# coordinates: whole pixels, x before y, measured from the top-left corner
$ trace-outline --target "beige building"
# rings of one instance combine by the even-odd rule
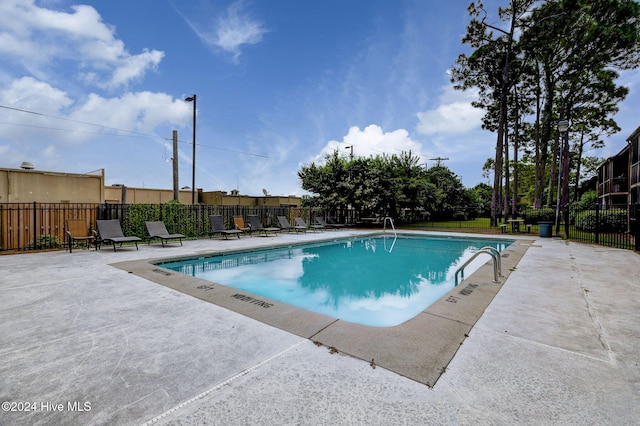
[[[104,188],[105,196],[104,203],[115,204],[163,204],[173,200],[173,190],[145,188],[139,188],[127,187],[123,185],[112,185]],[[191,190],[180,190],[178,194],[178,199],[181,204],[191,204]]]
[[[274,196],[270,195],[258,196],[241,195],[235,189],[230,194],[224,191],[200,192],[199,197],[201,203],[209,205],[242,206],[256,206],[279,207],[301,207],[301,198],[296,196]]]
[[[28,164],[25,169],[0,169],[0,203],[24,203],[28,202],[51,203],[104,203],[104,169],[97,170],[86,174],[77,174],[32,170]]]
[[[27,163],[20,169],[0,169],[0,203],[58,203],[163,204],[173,200],[173,190],[167,189],[137,188],[120,185],[105,186],[104,168],[84,174],[79,174],[33,170],[31,164]],[[297,207],[301,206],[301,198],[294,196],[256,196],[240,195],[235,189],[229,194],[223,191],[204,192],[197,188],[196,199],[200,203],[210,205],[264,206],[275,207],[286,206]],[[188,189],[179,191],[178,197],[181,204],[191,204],[192,192]]]

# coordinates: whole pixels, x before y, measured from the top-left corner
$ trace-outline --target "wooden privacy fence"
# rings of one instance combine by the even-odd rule
[[[42,250],[59,248],[65,245],[65,223],[67,219],[86,219],[89,229],[95,229],[95,222],[97,218],[98,204],[56,203],[37,203],[0,203],[0,252],[30,250]]]
[[[188,205],[168,203],[164,204],[122,204],[62,203],[37,203],[0,203],[0,254],[5,254],[26,251],[57,249],[67,247],[65,224],[67,219],[86,219],[89,233],[96,228],[96,219],[119,219],[125,235],[134,235],[145,239],[145,221],[164,221],[170,233],[180,233],[190,238],[198,238],[207,237],[209,232],[209,223],[208,216],[213,214],[222,215],[226,228],[233,228],[233,216],[258,215],[265,226],[277,226],[277,216],[302,217],[309,222],[320,210],[286,207]]]

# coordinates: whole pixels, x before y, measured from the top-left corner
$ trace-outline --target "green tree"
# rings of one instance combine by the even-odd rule
[[[330,154],[325,155],[325,166],[316,166],[314,162],[310,166],[305,166],[297,173],[302,183],[302,188],[317,195],[311,202],[312,204],[334,210],[341,210],[345,208],[351,195],[352,190],[350,181],[347,179],[348,175],[348,165],[346,160],[338,155],[337,150]]]
[[[424,206],[425,210],[430,213],[430,217],[434,220],[448,220],[452,219],[459,214],[464,214],[463,209],[470,205],[471,201],[467,192],[459,178],[445,166],[435,166],[426,171],[426,178],[430,184],[429,188],[433,191],[428,204]]]
[[[419,164],[420,158],[409,152],[404,152],[399,155],[380,155],[368,158],[356,157],[348,160],[342,157],[336,152],[326,156],[324,165],[311,164],[303,167],[298,173],[303,189],[314,193],[304,204],[317,206],[334,211],[341,211],[349,205],[359,217],[376,215],[389,216],[403,220],[411,220],[422,217],[427,214],[437,218],[450,218],[469,204],[471,199],[457,176],[446,167],[438,166],[426,171]]]
[[[481,1],[471,3],[468,9],[471,19],[463,42],[475,50],[469,55],[460,55],[453,68],[452,79],[457,89],[479,88],[480,98],[474,105],[484,109],[483,127],[496,133],[492,206],[494,215],[503,186],[507,194],[502,199],[505,212],[509,202],[509,190],[514,194],[511,204],[515,208],[520,187],[519,177],[520,165],[511,168],[508,147],[513,146],[513,159],[517,164],[520,149],[525,150],[525,157],[533,156],[535,167],[534,205],[541,206],[546,178],[549,182],[548,202],[561,168],[563,176],[570,176],[573,167],[579,177],[583,144],[601,144],[600,136],[617,131],[617,126],[611,117],[617,110],[617,105],[628,92],[615,84],[618,70],[636,68],[640,60],[640,3],[627,0],[564,0],[537,2],[522,0],[510,0],[507,7],[498,9],[498,17],[507,23],[502,29],[488,23],[487,13]],[[570,139],[574,141],[575,153],[572,164],[567,143],[560,143],[557,124],[560,119],[572,121]],[[569,192],[568,179],[564,179],[562,189],[563,205],[568,202]],[[514,180],[509,178],[513,170]]]
[[[467,190],[467,195],[470,201],[470,206],[475,208],[475,212],[476,216],[486,216],[490,214],[492,193],[492,187],[485,183],[479,183],[474,187]]]
[[[514,57],[515,34],[519,27],[522,18],[534,0],[511,0],[508,7],[498,9],[498,16],[503,21],[508,21],[508,31],[487,22],[487,13],[481,1],[471,3],[467,9],[472,19],[467,28],[467,32],[462,41],[476,50],[469,56],[463,54],[459,56],[452,70],[452,81],[456,84],[455,88],[465,90],[476,86],[480,91],[480,100],[475,106],[485,108],[487,112],[483,121],[483,127],[496,132],[496,140],[491,220],[493,225],[497,225],[497,214],[500,202],[500,192],[502,185],[504,152],[508,152],[508,145],[505,141],[508,133],[507,123],[509,118],[508,109],[509,93],[517,79],[513,75],[512,64]]]

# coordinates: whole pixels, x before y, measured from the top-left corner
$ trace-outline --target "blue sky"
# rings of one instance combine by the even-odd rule
[[[64,0],[2,0],[0,8],[0,167],[19,168],[22,161],[30,161],[40,170],[82,173],[104,168],[107,184],[121,183],[131,187],[172,188],[172,130],[178,130],[180,186],[191,186],[193,104],[183,100],[197,94],[196,186],[206,191],[239,189],[242,194],[259,195],[263,189],[274,195],[304,194],[296,173],[304,163],[317,162],[334,149],[363,156],[412,150],[429,167],[435,157],[449,157],[445,163],[469,187],[483,181],[481,168],[487,158],[494,156],[495,136],[480,129],[481,112],[470,107],[475,93],[453,91],[447,71],[467,47],[460,44],[468,21],[467,0],[436,2],[417,0],[329,0],[312,2],[295,0],[214,1],[122,0],[71,2]],[[606,149],[586,154],[608,157],[623,148],[627,136],[640,124],[636,114],[638,71],[624,72],[620,82],[632,89],[616,118],[623,131],[610,138]],[[495,12],[500,1],[484,1],[488,9]]]

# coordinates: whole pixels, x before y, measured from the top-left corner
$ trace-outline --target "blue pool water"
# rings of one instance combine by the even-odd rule
[[[304,245],[160,263],[162,267],[344,320],[365,325],[383,327],[398,325],[417,315],[455,286],[454,272],[479,249],[489,245],[501,251],[512,242],[503,240],[402,236],[385,235]],[[465,268],[466,277],[490,258],[481,256]]]

